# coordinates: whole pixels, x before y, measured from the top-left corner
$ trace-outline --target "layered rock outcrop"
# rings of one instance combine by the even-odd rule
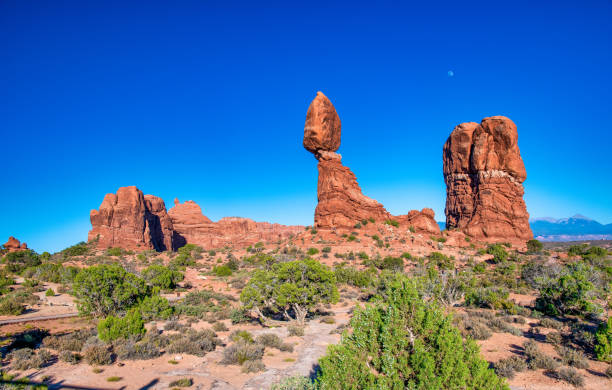
[[[21,243],[20,242],[19,240],[12,236],[10,236],[7,242],[2,246],[9,252],[15,252],[24,250],[28,250],[27,244],[25,242]]]
[[[331,101],[320,91],[310,105],[306,116],[303,145],[309,151],[318,159],[318,187],[317,191],[318,203],[315,210],[315,221],[314,225],[318,228],[351,228],[359,222],[372,218],[376,221],[381,222],[393,218],[406,227],[412,227],[420,232],[439,233],[439,228],[433,217],[433,210],[424,208],[421,212],[414,210],[405,216],[393,217],[379,202],[364,195],[353,172],[341,162],[342,155],[334,152],[340,147],[341,133],[341,124],[340,119]]]
[[[119,188],[116,194],[107,194],[98,210],[92,210],[90,214],[92,228],[88,236],[89,241],[97,242],[98,248],[119,247],[131,250],[154,249],[158,251],[174,250],[188,243],[199,245],[207,249],[219,248],[228,245],[238,247],[252,245],[259,241],[270,242],[287,238],[304,230],[304,226],[288,226],[263,222],[256,222],[246,218],[230,217],[214,222],[202,214],[201,208],[194,201],[187,201],[181,204],[176,198],[174,207],[167,211],[163,199],[150,195],[143,195],[142,191],[133,186]]]
[[[191,243],[207,248],[218,248],[228,245],[239,247],[252,245],[260,241],[265,242],[271,242],[287,238],[304,230],[304,226],[289,226],[264,222],[256,222],[248,218],[232,217],[225,217],[217,222],[213,222],[203,214],[200,207],[194,201],[187,201],[182,204],[175,198],[175,206],[168,211],[180,244]]]
[[[90,211],[90,217],[92,228],[88,235],[88,241],[97,241],[97,246],[101,248],[116,247],[132,250],[154,249],[159,251],[170,250],[174,249],[173,240],[174,230],[162,199],[151,195],[144,195],[136,186],[120,187],[115,195],[111,193],[106,195],[99,209]]]
[[[443,147],[443,170],[447,189],[446,212],[446,226],[450,229],[458,229],[472,237],[489,241],[524,241],[534,238],[528,222],[529,218],[523,198],[524,190],[522,183],[526,180],[526,172],[518,145],[518,135],[516,125],[508,118],[501,116],[495,116],[482,119],[480,124],[472,122],[460,124],[453,131]]]

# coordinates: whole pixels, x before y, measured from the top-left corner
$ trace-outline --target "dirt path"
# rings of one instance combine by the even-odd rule
[[[34,321],[43,321],[59,319],[63,318],[78,317],[77,311],[72,313],[65,313],[52,315],[42,316],[36,316],[20,318],[13,318],[2,320],[0,320],[0,326],[9,324],[13,324]]]

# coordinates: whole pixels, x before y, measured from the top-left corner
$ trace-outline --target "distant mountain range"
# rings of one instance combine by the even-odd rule
[[[568,218],[556,219],[547,217],[541,218],[535,218],[530,220],[530,226],[534,234],[534,237],[542,241],[567,241],[590,240],[612,240],[612,224],[602,224],[594,220],[579,214]],[[445,229],[445,222],[439,222],[440,228]]]

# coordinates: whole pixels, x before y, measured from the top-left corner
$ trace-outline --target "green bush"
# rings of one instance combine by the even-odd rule
[[[171,382],[169,385],[170,388],[177,387],[189,387],[193,385],[193,380],[190,378],[183,378]]]
[[[596,343],[595,348],[595,352],[598,360],[608,362],[612,362],[612,317],[608,317],[608,320],[600,325],[595,335]]]
[[[219,277],[223,277],[232,275],[232,270],[226,265],[222,265],[220,266],[215,266],[213,269],[214,274]]]
[[[215,333],[211,329],[206,329],[201,331],[196,331],[190,330],[181,334],[177,339],[173,340],[167,348],[166,352],[171,353],[184,353],[202,357],[207,353],[215,350],[216,346],[222,344],[221,340],[217,338]]]
[[[311,256],[315,255],[319,253],[319,250],[317,248],[311,247],[313,248],[309,248],[307,252],[308,255]]]
[[[265,321],[264,310],[283,313],[285,317],[289,317],[289,310],[293,310],[295,318],[299,323],[303,323],[309,311],[319,304],[337,302],[339,296],[336,286],[336,279],[334,273],[329,268],[315,260],[307,259],[274,264],[271,270],[257,270],[245,288],[241,291],[240,299],[247,309],[253,309],[261,319]]]
[[[183,280],[184,276],[181,272],[170,269],[161,265],[152,265],[142,271],[142,278],[146,281],[151,285],[163,289],[174,289],[177,285],[177,283]]]
[[[54,290],[50,288],[46,290],[45,295],[45,296],[50,297],[54,296],[56,295],[54,291],[52,291]]]
[[[18,302],[10,297],[3,297],[0,300],[0,315],[9,315],[16,316],[22,314],[26,309],[24,305]]]
[[[71,266],[66,267],[61,264],[49,263],[44,263],[37,266],[27,268],[23,273],[24,278],[31,278],[46,282],[60,283],[69,284],[73,283],[75,276],[79,273],[79,268]]]
[[[323,247],[322,250],[323,253],[330,253],[332,249],[330,248],[332,247],[327,246],[325,247]]]
[[[382,261],[380,268],[383,269],[391,270],[396,271],[403,271],[404,266],[404,262],[403,258],[399,257],[386,256]]]
[[[484,288],[479,288],[473,289],[466,292],[465,301],[466,306],[470,306],[497,309],[504,309],[512,307],[512,303],[508,301],[509,293],[505,288],[495,287],[488,287]]]
[[[5,255],[2,262],[6,264],[6,270],[15,273],[19,273],[29,267],[33,267],[42,264],[39,255],[35,252],[31,250],[22,250],[24,251],[10,252]]]
[[[70,247],[66,248],[60,252],[63,258],[67,258],[77,256],[83,256],[87,254],[88,254],[89,250],[86,242],[80,242]]]
[[[388,220],[385,220],[385,224],[396,227],[399,227],[399,222],[395,220],[390,219],[386,219]]]
[[[110,248],[108,248],[106,252],[108,256],[114,256],[118,257],[122,255],[124,252],[122,248],[114,247]]]
[[[362,288],[372,286],[376,283],[377,276],[376,271],[372,269],[362,270],[357,270],[356,268],[350,267],[344,265],[340,265],[334,269],[334,273],[336,277],[337,282],[343,284],[347,284],[353,286]]]
[[[593,284],[590,280],[590,277],[593,272],[591,268],[583,263],[576,263],[568,266],[566,270],[558,277],[550,280],[539,288],[539,295],[536,301],[536,309],[545,314],[554,316],[571,314],[580,316],[584,316],[600,311],[594,301],[595,295],[595,288]]]
[[[538,240],[536,239],[532,239],[528,241],[527,242],[527,249],[529,253],[536,253],[540,252],[543,248],[543,244]]]
[[[508,258],[508,254],[504,248],[501,244],[492,244],[487,247],[486,253],[493,255],[493,259],[492,259],[494,263],[500,263],[505,262]]]
[[[430,263],[434,264],[436,266],[440,269],[445,270],[452,270],[455,268],[452,259],[445,255],[439,252],[431,252],[427,257]]]
[[[114,341],[121,338],[123,339],[127,339],[132,336],[136,336],[144,334],[146,331],[144,327],[144,322],[140,314],[137,310],[131,310],[123,317],[119,318],[111,315],[100,321],[97,326],[99,339],[106,342]]]
[[[123,311],[135,305],[145,297],[149,295],[149,289],[145,281],[132,274],[127,272],[120,265],[99,265],[83,269],[76,275],[73,288],[79,311],[83,314],[90,314],[94,316],[105,316]]]
[[[173,313],[173,307],[169,303],[167,299],[162,297],[158,295],[154,295],[149,297],[145,297],[138,305],[138,310],[142,318],[146,322],[156,320],[163,320],[167,319],[171,317]]]
[[[328,354],[320,360],[320,372],[317,381],[321,389],[401,389],[405,388],[426,389],[507,389],[504,380],[497,377],[486,361],[479,356],[479,348],[473,340],[463,340],[460,333],[452,324],[452,319],[434,302],[424,300],[418,291],[416,282],[405,277],[390,281],[385,288],[385,300],[375,299],[373,305],[356,311],[351,322],[354,332],[344,335],[340,344],[329,346]]]

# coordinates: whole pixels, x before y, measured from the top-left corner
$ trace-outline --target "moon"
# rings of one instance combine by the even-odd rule
[[[451,70],[450,69],[447,73],[449,77],[453,77],[454,76],[454,72]]]

